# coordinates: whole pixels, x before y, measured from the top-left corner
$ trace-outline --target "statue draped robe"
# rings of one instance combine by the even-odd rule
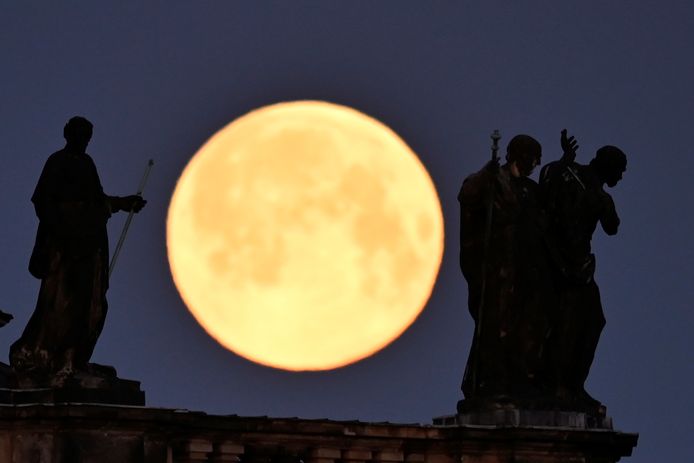
[[[90,156],[83,153],[73,153],[63,149],[48,158],[31,199],[40,222],[29,267],[31,274],[42,280],[36,307],[20,339],[10,347],[10,362],[16,372],[32,378],[38,383],[50,383],[86,368],[104,324],[107,310],[106,293],[108,286],[108,245],[106,225],[110,212],[108,197],[104,193],[96,168]]]
[[[536,183],[525,177],[513,178],[506,165],[494,173],[485,169],[465,179],[458,198],[461,206],[461,244],[460,265],[468,284],[468,307],[476,325],[481,324],[475,331],[462,386],[466,398],[531,397],[542,395],[544,386],[545,344],[552,322],[551,318],[556,300],[551,264],[543,227],[543,220]],[[487,254],[483,257],[484,239],[488,201],[493,191],[492,225]],[[486,279],[484,295],[482,295],[482,278]],[[478,313],[482,297],[482,316]]]

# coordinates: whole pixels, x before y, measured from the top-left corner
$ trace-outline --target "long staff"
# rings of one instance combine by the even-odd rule
[[[477,310],[477,318],[475,338],[476,338],[476,343],[473,362],[472,377],[472,383],[473,397],[477,393],[478,383],[477,379],[480,354],[480,342],[482,329],[487,277],[487,262],[491,236],[496,179],[492,179],[487,192],[486,213],[486,220],[483,239],[482,270],[482,274],[479,303]],[[492,142],[492,162],[497,162],[499,158],[498,155],[499,141],[501,137],[499,130],[495,129],[491,135]]]
[[[113,271],[118,256],[125,240],[126,236],[134,215],[134,209],[131,209],[129,213],[120,236],[110,263],[108,275],[110,277]],[[136,194],[137,196],[141,196],[143,192],[154,161],[151,158],[148,162]]]

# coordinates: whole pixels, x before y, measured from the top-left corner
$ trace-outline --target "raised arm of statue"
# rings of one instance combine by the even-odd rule
[[[560,144],[563,151],[563,154],[560,160],[565,163],[570,164],[575,161],[576,153],[579,147],[578,142],[573,135],[567,138],[567,130],[563,129],[561,132]]]

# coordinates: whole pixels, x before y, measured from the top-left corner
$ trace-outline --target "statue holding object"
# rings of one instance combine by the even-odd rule
[[[541,160],[541,145],[529,135],[516,135],[508,144],[506,151],[506,162],[502,167],[495,156],[482,170],[466,178],[458,196],[461,208],[461,242],[460,265],[468,285],[468,306],[476,327],[462,387],[467,398],[535,397],[543,394],[543,348],[550,326],[551,311],[556,300],[545,236],[545,225],[540,203],[538,185],[528,177]]]
[[[601,148],[588,166],[575,163],[577,141],[562,131],[561,143],[564,153],[561,160],[548,164],[541,172],[539,185],[528,177],[541,159],[541,145],[528,135],[516,135],[508,144],[505,164],[501,167],[496,156],[480,171],[466,178],[459,193],[461,212],[461,268],[468,285],[468,306],[476,327],[462,385],[466,400],[459,403],[459,409],[482,403],[514,403],[529,407],[598,410],[602,405],[586,393],[584,386],[604,322],[598,289],[593,277],[595,260],[590,251],[590,242],[598,221],[608,234],[615,234],[620,223],[613,202],[602,186],[616,186],[626,168],[626,155],[613,145]],[[492,135],[494,154],[498,145],[498,131]]]
[[[587,166],[574,162],[578,146],[574,137],[567,138],[567,132],[563,129],[560,142],[564,152],[561,160],[547,164],[540,173],[540,186],[543,203],[549,219],[549,230],[558,246],[561,275],[556,279],[560,296],[552,332],[548,343],[548,361],[555,393],[558,398],[588,405],[600,403],[586,392],[584,387],[605,320],[598,287],[594,278],[596,257],[591,252],[591,240],[598,223],[609,236],[617,233],[620,222],[612,197],[604,190],[604,186],[613,187],[621,180],[627,165],[626,155],[617,147],[608,145],[598,149],[594,158]]]
[[[18,387],[62,387],[80,375],[116,375],[111,367],[99,367],[89,362],[106,317],[109,257],[106,224],[111,214],[120,211],[139,212],[147,202],[138,195],[122,197],[105,195],[93,159],[85,152],[92,135],[92,124],[84,117],[72,117],[64,127],[65,147],[50,156],[45,164],[32,198],[39,223],[36,239],[29,266],[31,274],[42,281],[35,310],[20,338],[10,348],[10,364],[15,374]]]

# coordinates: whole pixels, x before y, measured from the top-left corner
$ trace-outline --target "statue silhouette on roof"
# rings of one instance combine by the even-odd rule
[[[594,279],[595,257],[591,252],[591,240],[598,223],[609,236],[617,233],[620,222],[612,197],[604,190],[604,186],[613,187],[621,180],[627,165],[626,155],[617,147],[608,145],[599,149],[588,165],[582,165],[574,162],[578,145],[574,137],[567,138],[567,131],[563,130],[561,136],[561,144],[564,154],[560,160],[550,163],[543,168],[540,175],[540,187],[543,204],[549,219],[549,230],[558,246],[561,271],[561,277],[557,279],[560,300],[551,336],[548,342],[549,368],[558,398],[586,405],[600,404],[585,391],[584,386],[605,321],[598,287]]]
[[[31,199],[39,220],[35,244],[30,260],[29,269],[32,275],[42,281],[35,310],[20,338],[10,348],[10,362],[20,387],[61,387],[78,375],[93,375],[107,373],[110,367],[99,367],[89,363],[94,347],[103,327],[107,311],[106,292],[108,288],[109,253],[106,224],[111,215],[118,211],[140,211],[147,202],[137,195],[123,197],[109,196],[104,193],[94,162],[85,151],[92,136],[92,124],[84,117],[72,117],[64,127],[65,147],[51,155],[46,162]]]
[[[468,306],[476,326],[462,386],[466,399],[457,405],[460,413],[487,408],[513,406],[530,409],[556,409],[585,411],[595,416],[604,416],[604,407],[584,390],[584,386],[605,321],[597,285],[594,280],[595,260],[590,243],[598,222],[607,234],[614,235],[620,222],[612,199],[603,186],[613,187],[620,181],[626,168],[626,155],[613,145],[601,148],[588,166],[574,162],[578,143],[563,130],[560,142],[565,153],[560,160],[549,164],[542,169],[539,185],[528,177],[541,160],[541,145],[528,135],[516,135],[507,146],[506,164],[500,166],[496,155],[499,136],[495,131],[492,160],[483,169],[465,178],[458,197],[461,209],[461,270],[468,284]]]
[[[538,185],[528,177],[541,159],[541,145],[529,135],[516,135],[508,144],[505,164],[500,167],[496,155],[498,136],[494,136],[493,159],[480,171],[467,177],[463,183],[458,197],[461,209],[461,244],[460,263],[463,274],[468,283],[468,306],[475,324],[475,331],[462,385],[465,398],[499,400],[512,397],[534,398],[545,394],[543,376],[545,342],[550,328],[550,319],[557,300],[546,242],[546,227],[540,204]]]

